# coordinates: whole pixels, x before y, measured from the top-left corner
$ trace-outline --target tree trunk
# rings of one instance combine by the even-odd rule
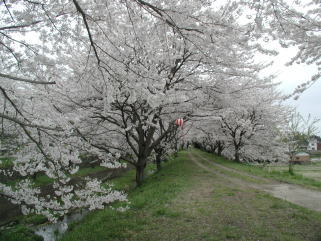
[[[235,152],[235,160],[236,162],[240,162],[240,160],[239,149],[236,149]]]
[[[217,155],[221,156],[223,149],[223,148],[220,144],[217,149]]]
[[[143,165],[137,165],[136,168],[136,184],[137,186],[141,186],[143,182],[144,178],[144,172],[145,166]]]
[[[289,170],[288,171],[290,175],[294,175],[293,163],[291,160],[289,163]]]
[[[161,155],[156,155],[156,161],[157,171],[160,171],[161,169]]]
[[[294,171],[293,166],[294,155],[290,155],[290,158],[288,170],[289,174],[294,175]]]

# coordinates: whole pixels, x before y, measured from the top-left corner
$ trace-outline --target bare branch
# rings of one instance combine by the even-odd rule
[[[83,19],[88,35],[91,45],[92,46],[95,53],[96,58],[97,58],[98,63],[99,65],[101,61],[98,55],[98,53],[94,42],[92,36],[87,20],[85,12],[84,12],[77,1],[78,0],[73,0],[73,2],[77,10],[81,15]]]
[[[47,85],[56,84],[56,82],[54,81],[50,82],[44,81],[38,81],[22,78],[18,77],[5,74],[0,73],[0,77],[7,79],[10,79],[18,81],[25,82],[33,84],[38,84]]]
[[[24,28],[32,26],[37,24],[43,21],[37,20],[39,21],[35,21],[30,23],[18,25],[14,25],[2,27],[1,26],[0,31],[12,29]]]

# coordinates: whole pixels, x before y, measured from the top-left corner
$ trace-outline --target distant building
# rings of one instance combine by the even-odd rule
[[[321,138],[318,136],[312,136],[309,140],[307,148],[308,151],[316,151],[321,150]]]
[[[309,162],[311,161],[310,156],[311,155],[305,152],[300,152],[296,154],[295,155],[292,161],[294,163],[304,163]]]

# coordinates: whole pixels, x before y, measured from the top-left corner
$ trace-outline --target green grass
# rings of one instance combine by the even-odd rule
[[[321,158],[321,154],[315,153],[309,155],[311,156],[309,157],[314,158]]]
[[[134,170],[127,172],[124,176],[113,181],[116,189],[127,189],[130,202],[130,210],[123,213],[112,210],[108,208],[101,211],[97,211],[90,214],[82,221],[72,227],[72,231],[67,233],[61,240],[66,240],[122,240],[131,237],[135,233],[139,233],[149,226],[153,224],[154,217],[161,217],[176,218],[180,216],[179,213],[170,211],[166,209],[166,204],[176,196],[180,192],[190,184],[190,179],[191,169],[188,165],[184,165],[186,158],[186,153],[182,152],[175,160],[167,163],[160,172],[146,178],[144,185],[138,188],[133,189],[135,173]],[[149,214],[145,213],[148,209]],[[148,168],[146,171],[149,172]]]
[[[106,167],[98,166],[96,166],[94,167],[80,168],[78,172],[73,175],[74,176],[86,176],[90,174],[95,173],[106,170]]]
[[[116,180],[115,187],[129,190],[129,199],[131,203],[131,209],[124,213],[121,213],[108,209],[91,213],[82,221],[73,225],[71,230],[63,236],[62,241],[90,240],[94,241],[107,240],[115,241],[126,240],[138,241],[179,240],[189,241],[196,240],[215,241],[242,240],[246,241],[253,240],[264,240],[269,241],[286,240],[290,241],[317,240],[321,237],[320,229],[321,221],[321,214],[306,209],[270,196],[263,192],[252,189],[243,189],[231,186],[211,173],[202,170],[189,160],[186,152],[182,152],[176,159],[168,162],[161,172],[154,174],[147,178],[144,185],[138,189],[133,189],[134,171],[129,172],[121,178]]]
[[[266,167],[255,165],[237,163],[233,161],[217,155],[209,153],[204,152],[199,150],[193,149],[193,153],[194,152],[202,156],[214,161],[227,167],[246,172],[250,174],[267,178],[271,178],[283,182],[297,184],[312,188],[316,188],[321,190],[321,181],[306,177],[301,174],[296,168],[305,168],[305,167],[295,165],[294,170],[294,175],[292,175],[287,171],[287,167],[284,167],[284,169],[278,170],[270,170]],[[230,175],[239,175],[234,173]]]
[[[54,182],[54,179],[52,179],[45,175],[38,175],[34,180],[34,184],[39,187],[39,186],[48,185]]]
[[[0,157],[0,168],[8,168],[12,166],[13,165],[12,161],[15,159],[12,157]]]
[[[127,240],[136,241],[232,241],[294,241],[321,240],[321,213],[312,211],[271,196],[264,192],[242,186],[233,185],[219,176],[200,168],[190,160],[188,152],[180,152],[178,157],[166,163],[161,171],[148,175],[143,185],[138,188],[134,188],[135,171],[131,170],[113,181],[116,189],[126,189],[130,203],[130,209],[125,212],[120,212],[107,208],[89,213],[82,221],[70,225],[70,230],[62,236],[62,241],[123,241]],[[150,173],[155,169],[151,164],[146,172]],[[23,238],[9,241],[23,241]]]
[[[28,226],[33,225],[37,225],[42,224],[48,221],[46,217],[42,215],[32,214],[28,214],[30,215],[24,216],[23,217],[20,221],[20,223]]]
[[[0,230],[0,240],[3,241],[43,241],[43,238],[39,236],[34,234],[32,230],[24,226],[20,225],[19,225],[15,227],[10,229],[11,230],[6,230],[6,232],[2,231],[2,233]]]
[[[253,178],[249,176],[240,174],[235,172],[230,172],[232,171],[225,170],[219,167],[217,167],[213,165],[210,166],[211,169],[219,172],[225,175],[238,178],[248,182],[261,184],[265,183],[267,183],[262,180],[256,179],[258,178]],[[208,162],[205,160],[200,158],[199,161],[205,165],[208,165]],[[197,154],[199,154],[202,156],[205,154],[197,150],[196,150],[191,151]]]
[[[311,163],[313,164],[303,165],[295,165],[293,166],[294,174],[298,175],[297,176],[301,175],[303,177],[315,180],[321,182],[321,163]],[[268,172],[269,171],[287,172],[288,168],[288,166],[284,165],[280,166],[280,165],[277,166],[273,165],[269,165],[267,168]]]

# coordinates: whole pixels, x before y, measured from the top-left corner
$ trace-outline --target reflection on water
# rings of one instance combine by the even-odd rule
[[[56,223],[50,224],[46,224],[36,228],[35,231],[36,234],[43,237],[45,241],[56,241],[62,234],[66,232],[68,228],[68,224],[72,222],[81,220],[88,212],[89,211],[81,211],[68,215],[64,216],[63,220]]]

